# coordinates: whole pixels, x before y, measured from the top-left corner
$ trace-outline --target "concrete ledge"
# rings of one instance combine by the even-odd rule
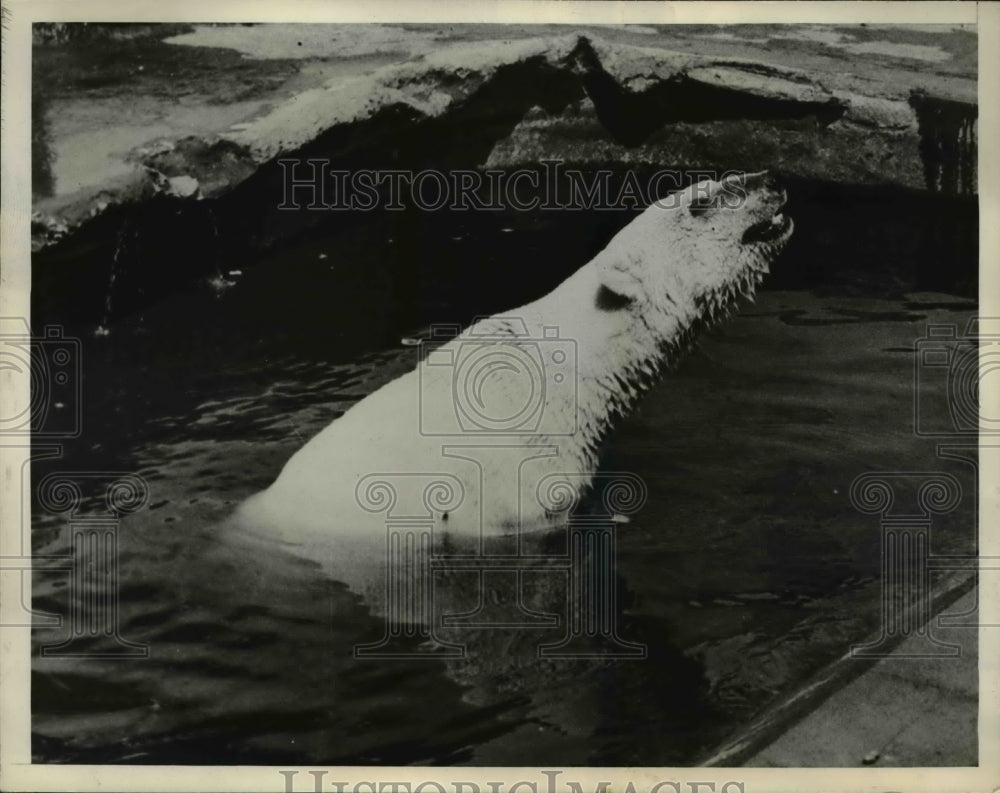
[[[935,629],[935,637],[949,631],[946,640],[960,644],[961,654],[955,658],[921,659],[906,657],[907,637],[902,635],[882,644],[882,649],[893,654],[885,658],[854,656],[850,651],[805,682],[799,689],[773,706],[697,764],[706,766],[845,767],[875,764],[930,765],[928,758],[938,757],[941,765],[976,764],[975,722],[978,703],[977,629],[961,627]],[[975,609],[976,575],[958,572],[943,580],[932,595],[930,626],[935,624],[944,610],[957,603],[956,614]],[[936,704],[932,728],[905,737],[903,728],[926,716],[930,705]],[[951,732],[950,750],[941,752],[942,721],[959,722],[963,729]],[[903,741],[921,741],[920,747],[904,750]]]

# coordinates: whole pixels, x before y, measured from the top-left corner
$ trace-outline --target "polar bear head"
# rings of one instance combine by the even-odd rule
[[[597,302],[604,308],[628,310],[641,316],[647,324],[659,317],[669,317],[671,328],[716,320],[728,312],[741,294],[750,297],[774,258],[782,250],[793,232],[793,222],[780,212],[788,196],[766,172],[728,176],[720,181],[705,180],[657,201],[617,234],[596,259],[601,287]]]

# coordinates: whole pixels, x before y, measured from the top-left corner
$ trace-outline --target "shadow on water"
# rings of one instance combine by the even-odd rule
[[[603,247],[645,204],[633,200],[581,215],[579,208],[549,208],[525,212],[401,210],[357,213],[334,210],[248,212],[245,229],[232,219],[233,209],[212,201],[188,202],[162,197],[126,211],[111,208],[67,244],[54,246],[34,255],[33,317],[86,327],[146,316],[172,295],[197,293],[208,280],[222,285],[231,271],[241,273],[240,292],[268,293],[264,306],[231,299],[195,321],[214,324],[218,312],[254,311],[261,328],[287,335],[299,321],[305,343],[320,331],[362,335],[359,324],[380,343],[409,326],[468,317],[521,304],[557,284]],[[785,177],[797,234],[769,280],[769,288],[809,289],[828,294],[896,296],[912,291],[939,291],[975,298],[978,287],[977,197],[888,186],[847,185]],[[298,235],[262,256],[254,249],[255,226],[272,226],[299,226]],[[656,169],[650,166],[618,170],[606,182],[612,200],[622,192],[626,175],[645,186]],[[281,195],[282,182],[270,179],[271,196]],[[539,168],[538,182],[545,186],[551,177]],[[321,324],[333,310],[342,321]],[[244,187],[251,199],[263,187]],[[554,201],[566,203],[566,185]],[[596,172],[581,168],[589,181]]]
[[[94,289],[88,278],[72,279],[73,261],[107,262],[109,239],[95,233],[89,250],[47,252],[36,258],[35,325],[61,321],[82,337],[83,434],[65,445],[65,456],[32,465],[34,482],[55,470],[135,470],[150,484],[150,506],[120,525],[121,625],[124,637],[149,646],[149,659],[36,658],[33,686],[34,756],[44,762],[226,763],[404,763],[684,765],[878,625],[878,527],[854,510],[845,495],[854,476],[868,470],[938,470],[933,445],[912,432],[913,360],[908,354],[928,322],[964,322],[976,311],[977,233],[974,198],[788,180],[789,206],[798,232],[754,305],[705,338],[697,351],[651,394],[603,448],[603,469],[634,472],[646,481],[650,500],[632,522],[616,529],[617,628],[624,641],[647,646],[647,659],[539,659],[535,647],[564,635],[561,627],[469,631],[466,659],[358,660],[351,648],[379,640],[386,624],[356,594],[282,552],[235,558],[217,545],[213,528],[241,498],[268,484],[293,451],[357,400],[415,365],[415,351],[399,340],[433,322],[459,322],[514,307],[550,289],[594,255],[634,212],[566,210],[517,213],[376,213],[336,216],[258,259],[234,260],[214,246],[210,202],[183,211],[203,212],[204,261],[181,260],[170,222],[175,204],[155,202],[121,234],[144,266],[128,270],[133,285],[116,295],[107,337],[91,334],[103,317],[74,308],[71,288]],[[972,504],[935,523],[936,549],[969,551]],[[64,573],[35,574],[35,607],[64,615],[71,599]],[[66,550],[66,526],[34,504],[35,552]],[[565,601],[565,579],[538,575],[527,583],[530,594],[553,612]],[[59,631],[37,630],[35,647],[57,641]],[[180,271],[197,276],[166,284],[155,280]],[[459,594],[471,597],[478,585],[458,578]],[[971,490],[971,472],[955,464],[954,471]]]

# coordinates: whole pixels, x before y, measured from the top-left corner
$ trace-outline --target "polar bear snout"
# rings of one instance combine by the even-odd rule
[[[681,205],[688,210],[676,220],[682,228],[689,229],[695,240],[714,239],[719,246],[734,245],[739,248],[756,250],[758,244],[780,245],[790,237],[793,224],[781,212],[787,200],[787,193],[776,177],[766,171],[751,173],[733,173],[717,181],[709,179],[693,185],[684,192]]]
[[[735,215],[737,219],[740,245],[745,248],[766,244],[771,246],[783,244],[790,237],[793,227],[792,221],[782,213],[788,198],[786,191],[777,178],[766,171],[730,176],[719,185],[730,194],[740,196]]]

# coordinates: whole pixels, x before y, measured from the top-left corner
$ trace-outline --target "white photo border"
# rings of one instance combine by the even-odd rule
[[[192,0],[115,2],[111,0],[5,0],[2,69],[2,175],[0,221],[0,316],[30,316],[30,123],[31,23],[42,21],[216,22],[456,22],[601,24],[778,23],[962,23],[978,25],[979,59],[980,312],[985,316],[1000,316],[1000,155],[1000,4],[963,2],[602,2],[498,0],[484,2],[265,0]],[[624,790],[630,781],[636,790],[647,790],[663,780],[675,780],[687,791],[691,782],[716,784],[699,790],[722,790],[726,782],[742,782],[745,791],[928,791],[995,791],[1000,782],[1000,630],[980,629],[979,768],[766,769],[762,768],[559,768],[565,776],[586,785],[611,779],[610,792]],[[31,764],[30,715],[30,628],[4,628],[0,642],[0,787],[4,791],[283,791],[287,767],[209,766],[47,765]],[[375,779],[380,783],[434,780],[447,788],[456,781],[526,780],[546,791],[547,777],[538,769],[335,767],[326,778],[349,782]],[[23,516],[28,514],[30,484],[19,477],[24,450],[0,447],[0,555],[16,555]],[[992,486],[980,488],[981,555],[1000,557],[997,489]],[[980,577],[981,622],[1000,624],[1000,576],[994,570]],[[29,382],[0,372],[0,402],[24,404]],[[1000,483],[1000,456],[997,449],[980,449],[980,481]],[[0,611],[15,610],[21,593],[7,585],[0,593]],[[997,415],[1000,390],[979,397]],[[310,767],[301,769],[296,789],[311,789]]]

